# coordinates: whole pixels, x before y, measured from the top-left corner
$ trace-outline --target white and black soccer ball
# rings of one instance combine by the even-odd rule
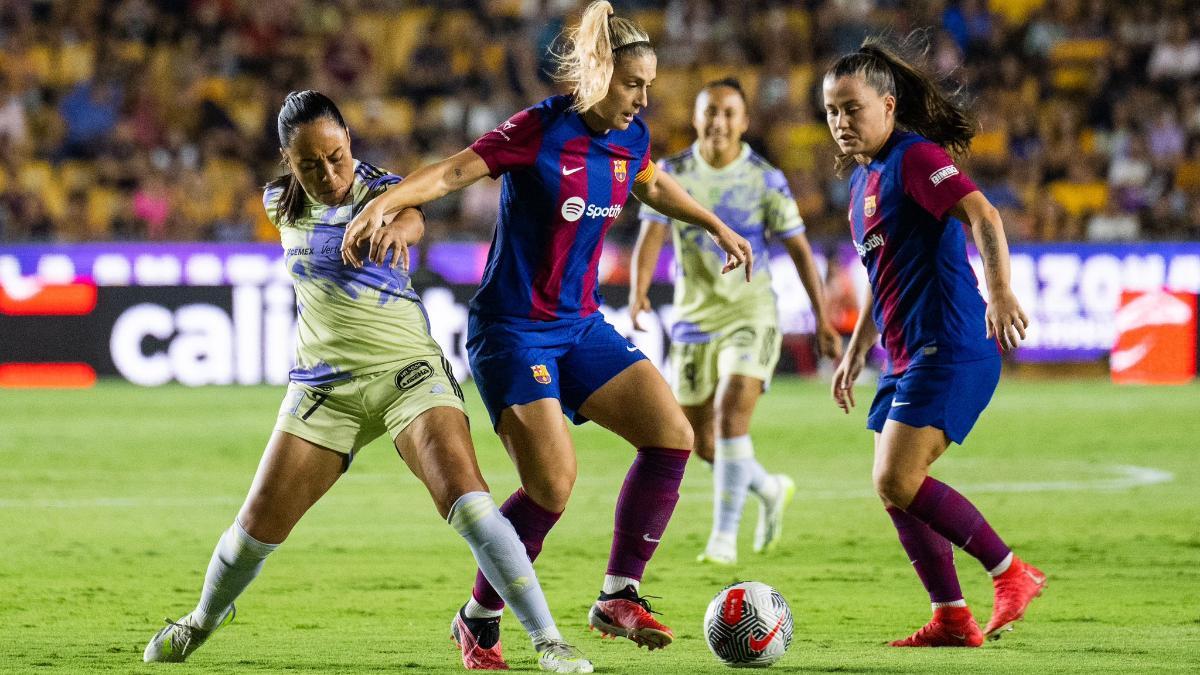
[[[789,605],[778,591],[769,585],[748,580],[723,588],[709,604],[704,621],[704,633],[708,647],[721,662],[732,667],[767,667],[779,660],[790,646],[793,634],[793,618]]]

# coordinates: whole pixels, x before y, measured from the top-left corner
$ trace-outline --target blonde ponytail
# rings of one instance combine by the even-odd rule
[[[586,111],[601,101],[607,94],[614,68],[617,50],[627,50],[631,56],[637,50],[652,51],[647,33],[633,21],[614,16],[611,2],[599,0],[587,5],[578,26],[566,31],[567,46],[554,56],[557,63],[556,80],[570,84],[575,98],[572,108],[578,112]]]

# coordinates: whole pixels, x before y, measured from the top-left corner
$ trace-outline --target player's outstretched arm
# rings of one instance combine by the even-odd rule
[[[747,282],[752,277],[753,253],[749,242],[732,230],[714,214],[703,207],[676,181],[663,171],[655,171],[646,182],[633,184],[634,195],[641,201],[665,216],[693,224],[705,229],[727,255],[727,261],[721,273],[726,273],[744,264]]]
[[[824,291],[819,272],[806,236],[802,232],[782,240],[796,268],[801,281],[809,297],[816,322],[816,333],[818,350],[820,354],[836,361],[842,354],[841,337],[829,321],[824,298]]]
[[[966,195],[950,211],[951,215],[970,224],[975,243],[982,259],[989,296],[986,318],[987,336],[998,340],[1002,349],[1007,351],[1017,348],[1018,337],[1023,340],[1030,321],[1011,290],[1009,253],[1000,215],[981,192],[975,191]]]
[[[361,245],[370,239],[370,259],[379,264],[391,249],[400,254],[395,242],[405,241],[404,233],[392,230],[396,224],[385,224],[385,216],[406,208],[418,206],[470,185],[489,173],[488,166],[476,152],[468,148],[448,158],[421,168],[409,175],[401,182],[369,202],[347,226],[342,243],[341,252],[344,263],[358,267],[362,265]]]
[[[878,338],[878,330],[872,318],[873,295],[869,285],[866,290],[857,321],[847,349],[832,378],[831,393],[836,404],[847,414],[855,405],[853,390],[854,383],[864,367],[867,355]]]
[[[641,223],[640,231],[632,253],[631,273],[629,295],[629,312],[634,330],[645,330],[640,326],[638,318],[641,311],[650,311],[651,305],[648,295],[654,272],[667,236],[668,226],[662,223],[643,219]]]

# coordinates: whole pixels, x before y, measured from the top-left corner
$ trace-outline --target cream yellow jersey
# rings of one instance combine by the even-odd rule
[[[741,153],[732,163],[719,169],[711,166],[702,158],[697,143],[681,153],[659,161],[659,168],[673,177],[699,202],[750,242],[754,252],[754,273],[748,284],[741,270],[721,275],[727,256],[701,227],[671,219],[646,206],[641,207],[640,219],[671,225],[675,255],[674,278],[674,301],[679,318],[672,330],[672,341],[702,343],[720,336],[729,327],[742,324],[773,325],[778,323],[775,294],[772,289],[767,245],[770,239],[785,239],[804,232],[805,227],[784,174],[743,143]]]
[[[328,207],[305,197],[305,205],[295,222],[281,223],[279,210],[283,187],[267,186],[263,199],[267,215],[280,232],[287,267],[295,289],[298,316],[295,365],[290,374],[291,381],[311,385],[320,385],[387,369],[415,358],[440,356],[440,349],[429,333],[428,319],[418,296],[411,286],[408,270],[402,266],[390,269],[390,257],[380,266],[366,260],[358,270],[341,262],[340,247],[346,225],[371,199],[402,180],[400,176],[356,160],[352,188],[343,204]]]

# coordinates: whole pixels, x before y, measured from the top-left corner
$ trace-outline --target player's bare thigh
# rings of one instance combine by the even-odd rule
[[[619,435],[636,448],[655,447],[691,450],[694,444],[693,430],[670,388],[657,369],[647,360],[641,360],[628,367],[589,396],[578,410],[588,418]]]
[[[247,497],[238,515],[238,520],[250,536],[265,543],[275,544],[283,542],[295,525],[309,508],[318,501],[339,478],[344,468],[344,455],[283,431],[275,430],[268,442]]]
[[[734,438],[749,434],[752,416],[758,401],[763,391],[764,383],[761,379],[739,374],[728,374],[719,379],[715,395],[715,420],[718,436],[722,438]]]
[[[949,442],[942,430],[932,426],[918,428],[890,419],[885,422],[882,433],[875,433],[875,447],[873,473],[873,481],[876,492],[886,504],[903,509],[908,506],[928,474],[929,466],[947,450]]]
[[[501,412],[496,431],[516,467],[524,490],[539,506],[553,512],[561,512],[567,505],[577,474],[577,462],[572,440],[559,401],[554,398],[544,398],[526,404],[510,406]]]
[[[710,464],[714,461],[715,451],[715,424],[714,397],[710,397],[707,401],[702,404],[693,406],[683,406],[682,409],[693,430],[694,440],[694,450],[697,456]]]
[[[421,413],[395,438],[395,448],[412,472],[427,488],[440,515],[445,519],[456,500],[468,492],[489,490],[479,468],[466,417],[461,410],[448,406],[438,406]]]

